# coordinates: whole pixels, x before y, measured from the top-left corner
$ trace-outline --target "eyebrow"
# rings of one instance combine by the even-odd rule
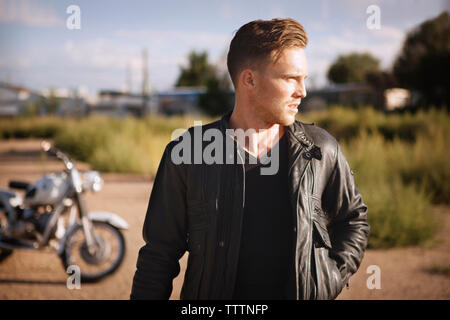
[[[307,74],[293,74],[287,73],[282,75],[285,77],[301,77],[308,78],[309,75]]]

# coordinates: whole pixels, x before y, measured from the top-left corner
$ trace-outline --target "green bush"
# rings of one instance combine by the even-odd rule
[[[172,132],[180,127],[186,129],[194,124],[194,118],[183,116],[171,117],[154,116],[141,119],[131,118],[119,119],[100,117],[91,117],[67,122],[65,129],[55,136],[55,146],[68,153],[76,159],[90,163],[94,169],[102,171],[140,173],[151,176],[155,175],[165,146],[170,141]],[[211,122],[211,119],[203,118],[203,123]]]
[[[56,147],[68,153],[76,159],[89,162],[89,161],[96,150],[106,145],[111,136],[118,133],[117,127],[121,125],[114,119],[97,117],[95,118],[90,118],[67,121],[64,130],[58,133],[54,138]]]
[[[360,131],[364,130],[370,133],[376,131],[380,132],[386,140],[392,140],[398,138],[410,142],[414,142],[417,136],[427,131],[432,116],[431,111],[429,114],[421,112],[414,115],[409,113],[401,114],[385,114],[370,107],[346,108],[341,106],[333,105],[328,109],[299,115],[299,119],[308,123],[312,122],[333,134],[339,141],[349,141],[357,137]],[[446,115],[448,121],[448,115]]]
[[[450,144],[450,130],[449,126],[443,127],[430,124],[427,133],[419,136],[416,142],[411,147],[409,151],[409,158],[406,164],[398,169],[405,183],[414,183],[418,185],[423,185],[431,196],[434,203],[450,203],[450,154],[449,150]]]
[[[371,229],[369,241],[369,247],[375,248],[399,246],[414,245],[421,243],[429,239],[434,235],[437,225],[436,217],[431,214],[431,197],[424,185],[405,184],[397,167],[408,162],[409,156],[409,149],[406,143],[400,140],[386,141],[381,134],[375,132],[371,134],[361,130],[360,135],[350,143],[342,145],[344,152],[348,157],[349,164],[354,172],[355,182],[368,208],[368,218]],[[397,160],[397,165],[392,164]]]
[[[137,173],[150,174],[151,170],[150,161],[145,156],[145,151],[132,141],[129,141],[129,137],[125,135],[112,135],[106,142],[94,151],[88,160],[96,170],[112,172],[122,172]]]
[[[60,118],[52,117],[18,117],[20,118],[6,119],[0,119],[0,139],[10,139],[14,138],[18,139],[27,138],[51,138],[63,130],[64,124]]]

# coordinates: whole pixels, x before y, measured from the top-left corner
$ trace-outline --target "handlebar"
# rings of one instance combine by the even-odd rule
[[[47,141],[43,140],[41,143],[41,148],[43,151],[55,156],[59,159],[64,162],[65,165],[69,170],[73,168],[73,161],[64,153],[58,149],[54,147]]]
[[[97,192],[102,188],[103,182],[99,173],[95,171],[88,171],[81,173],[74,167],[74,161],[70,159],[67,155],[58,149],[52,146],[49,142],[45,140],[41,142],[41,146],[42,150],[57,157],[59,159],[63,161],[70,174],[72,182],[76,192],[80,193],[87,190]]]

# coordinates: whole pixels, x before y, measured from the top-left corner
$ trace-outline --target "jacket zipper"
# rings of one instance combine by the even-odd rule
[[[314,182],[315,180],[314,173],[311,161],[309,164],[310,180],[310,186],[309,191],[311,195],[314,193]],[[313,229],[312,212],[311,207],[310,208],[309,206],[310,230],[310,247],[309,245],[310,250],[313,250],[314,249],[313,244]],[[316,270],[317,270],[317,266],[315,262],[314,266],[315,265]],[[318,292],[318,288],[317,287],[316,292]],[[311,266],[311,263],[308,264]],[[311,206],[311,202],[310,204],[309,202],[310,206]],[[310,255],[311,257],[311,252]]]
[[[245,162],[242,158],[242,156],[238,150],[237,151],[242,162],[243,176],[243,181],[242,188],[243,186],[242,197],[242,208],[245,208]]]
[[[314,231],[312,231],[312,239],[311,237],[312,245],[312,249],[311,249],[314,254],[314,264],[315,270],[314,270],[316,277],[317,282],[316,283],[316,301],[320,297],[319,293],[321,281],[322,281],[321,278],[318,266],[317,251],[315,246],[314,235]],[[311,212],[315,212],[316,211],[315,208],[311,208]],[[312,223],[314,223],[313,220]]]
[[[298,233],[300,229],[299,230],[298,219],[298,204],[300,192],[300,187],[297,192],[296,211],[296,223],[297,231],[296,238],[295,261],[295,265],[296,285],[296,300],[299,300],[299,286],[298,267]],[[303,176],[302,174],[302,178],[299,180],[303,179],[304,174]]]
[[[299,285],[299,274],[298,270],[299,266],[298,261],[299,263],[298,251],[299,253],[298,246],[298,239],[296,239],[296,245],[295,260],[296,280],[296,289],[297,287],[296,294],[297,300],[299,300],[299,293],[300,295],[298,283]],[[298,204],[300,196],[300,193],[301,187],[299,188],[297,192],[296,211],[297,231],[297,238],[298,236],[298,230],[300,230],[299,226],[298,225],[299,221],[298,216]],[[308,162],[307,166],[303,172],[300,181],[300,186],[306,174],[308,167],[310,164]],[[309,206],[309,202],[307,200],[308,204]],[[305,208],[307,208],[306,205]]]
[[[224,222],[224,211],[221,212],[218,207],[218,198],[220,194],[222,187],[222,183],[224,183],[222,177],[223,173],[222,171],[219,173],[218,192],[216,200],[217,221],[218,233],[217,241],[216,245],[219,247],[218,254],[219,252],[219,259],[223,259],[224,252],[221,250],[219,250],[223,248],[224,241],[223,243],[224,231],[224,227],[225,229]],[[222,264],[218,264],[219,268],[216,268],[215,283],[220,283],[220,279],[222,275],[223,271],[223,262]],[[214,292],[214,294],[218,294],[218,292]],[[224,206],[225,204],[227,202],[224,202]],[[226,166],[225,169],[222,170],[226,170]]]
[[[220,224],[220,229],[219,244],[218,244],[221,248],[225,248],[225,241],[229,242],[230,238],[224,239],[226,233],[224,229],[228,226],[225,223],[224,213],[222,213],[219,218]],[[235,150],[242,161],[243,178],[242,185],[243,189],[242,194],[242,204],[241,215],[240,228],[242,225],[242,216],[244,211],[245,203],[245,163],[237,147]],[[217,272],[216,277],[216,283],[219,283],[223,267],[220,270],[221,272]],[[221,183],[223,183],[222,178],[222,173],[220,176],[219,188],[219,192],[221,188]],[[225,258],[226,253],[223,249],[220,256]],[[216,209],[219,214],[217,199],[216,200]],[[233,274],[232,279],[235,279],[235,274]],[[231,217],[229,222],[231,225]],[[232,195],[230,200],[233,198]],[[225,259],[224,263],[226,261],[226,257]],[[239,252],[237,255],[239,256]],[[233,286],[234,288],[234,283]]]
[[[309,225],[310,226],[309,233],[309,238],[311,238],[310,244],[308,247],[307,261],[306,270],[306,294],[309,299],[311,298],[310,296],[310,292],[311,288],[310,287],[311,265],[311,261],[312,239],[312,223],[311,206],[308,193],[311,192],[312,188],[311,184],[312,180],[313,177],[308,174],[306,175],[309,176],[309,177],[308,182],[308,188],[307,193],[305,196],[306,203],[307,205],[306,207],[308,211]],[[308,165],[306,169],[307,173],[310,173],[312,169],[311,168],[311,163],[308,163]]]
[[[245,175],[246,177],[245,170],[245,163],[239,151],[240,150],[236,150],[239,156],[242,161],[242,189],[243,187],[242,194],[242,206],[239,213],[239,229],[240,231],[238,237],[239,235],[239,241],[236,250],[237,250],[236,255],[236,264],[232,267],[233,273],[231,277],[232,285],[232,289],[230,294],[232,295],[234,291],[236,279],[237,264],[238,264],[240,248],[240,241],[242,233],[242,227],[243,219],[245,204]],[[228,236],[227,242],[230,244],[231,240]],[[228,229],[227,235],[229,236],[231,232]],[[232,219],[230,219],[230,224],[232,223]]]

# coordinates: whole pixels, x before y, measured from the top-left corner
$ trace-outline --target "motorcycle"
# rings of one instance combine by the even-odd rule
[[[61,151],[51,146],[50,142],[44,141],[40,144],[43,151],[55,156],[64,163],[65,169],[61,172],[47,174],[32,184],[19,181],[9,181],[9,189],[21,189],[25,191],[24,198],[17,193],[10,190],[0,189],[0,263],[16,249],[39,250],[56,250],[66,271],[69,266],[75,265],[79,267],[81,282],[92,282],[97,281],[116,271],[122,263],[125,252],[125,242],[122,230],[128,229],[128,223],[116,214],[104,211],[88,212],[84,197],[84,193],[88,191],[97,192],[101,190],[103,183],[100,173],[96,171],[78,171],[74,161]]]

